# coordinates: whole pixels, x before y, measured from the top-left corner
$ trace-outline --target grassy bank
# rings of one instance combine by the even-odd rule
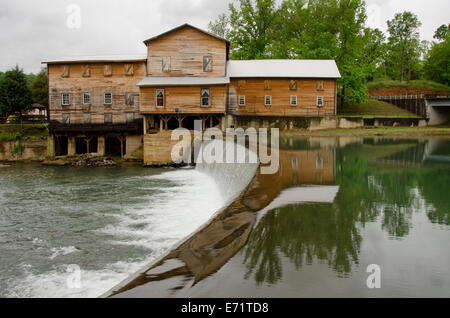
[[[405,137],[412,136],[416,137],[429,136],[446,136],[450,137],[450,127],[425,127],[421,128],[415,127],[365,127],[367,128],[347,129],[335,129],[316,131],[298,130],[284,131],[280,132],[282,136],[290,137],[297,136],[361,136],[401,136]]]
[[[369,100],[368,102],[359,104],[344,104],[343,110],[337,116],[344,117],[355,117],[371,119],[372,118],[421,118],[416,115],[400,108],[391,104],[383,102],[376,100]]]
[[[19,124],[5,124],[0,126],[0,141],[26,140],[39,140],[44,139],[48,137],[48,130],[46,124],[25,124],[22,126]]]
[[[421,80],[413,80],[408,82],[406,81],[398,81],[382,79],[378,79],[368,83],[369,90],[372,89],[398,88],[405,89],[427,90],[432,91],[450,91],[450,87],[446,85],[439,83],[431,81]]]

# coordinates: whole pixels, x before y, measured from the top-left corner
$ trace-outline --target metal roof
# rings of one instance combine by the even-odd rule
[[[450,107],[450,100],[430,100],[429,102],[431,106],[436,107]]]
[[[187,86],[200,85],[198,86],[205,85],[223,85],[231,83],[229,77],[145,77],[142,81],[138,83],[138,86]]]
[[[147,61],[147,54],[136,54],[134,55],[117,55],[95,56],[87,56],[69,57],[55,58],[41,63],[44,64],[52,64],[73,63],[82,63],[95,62],[99,63],[106,62],[128,62]]]
[[[201,29],[193,26],[187,23],[184,24],[170,30],[153,37],[144,41],[145,45],[146,44],[151,41],[155,40],[163,36],[183,28],[185,27],[189,27],[208,35],[223,41],[229,43],[231,42],[226,39],[221,37],[214,34]]]
[[[228,76],[232,78],[257,78],[261,77],[268,78],[328,78],[336,79],[342,77],[334,60],[307,60],[303,59],[295,60],[281,60],[269,59],[267,60],[234,60],[228,61]]]

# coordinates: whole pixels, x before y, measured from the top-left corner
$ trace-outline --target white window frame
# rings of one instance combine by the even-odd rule
[[[238,105],[241,106],[245,106],[246,104],[246,99],[245,95],[242,95],[238,96]],[[243,98],[243,102],[241,102],[242,100]]]
[[[290,105],[293,106],[298,106],[298,97],[297,95],[293,95],[291,96],[290,97]],[[295,103],[293,102],[294,100],[295,98]]]
[[[200,102],[201,107],[206,107],[204,108],[211,107],[211,93],[209,88],[202,88],[201,91],[201,104]],[[208,93],[208,105],[204,105],[203,102],[203,94],[206,90]]]
[[[91,94],[86,92],[84,93],[83,94],[83,105],[91,105]],[[86,96],[88,96],[88,102],[86,102]]]
[[[105,92],[104,95],[104,105],[112,105],[113,99],[113,94],[109,92]],[[110,96],[110,102],[107,102],[107,99],[106,95],[109,94]]]
[[[166,105],[165,100],[165,89],[156,89],[155,100],[155,107],[158,108],[165,108]],[[159,93],[161,93],[162,91],[163,97],[163,104],[162,106],[158,105],[158,97]]]
[[[264,100],[264,105],[267,106],[272,106],[272,96],[270,95],[265,95]],[[267,99],[269,98],[270,99],[270,103],[267,103]]]
[[[324,97],[322,96],[317,96],[317,107],[320,108],[324,106]],[[320,101],[322,102],[319,102]]]
[[[62,93],[61,96],[61,105],[64,106],[70,106],[70,93]],[[65,96],[67,96],[67,101],[65,104]]]

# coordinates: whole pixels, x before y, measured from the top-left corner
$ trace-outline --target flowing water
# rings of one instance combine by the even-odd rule
[[[245,246],[224,262],[220,261],[210,276],[191,284],[193,278],[181,279],[187,285],[181,289],[170,289],[170,282],[159,281],[158,290],[152,290],[152,284],[143,287],[139,292],[158,295],[208,297],[309,297],[317,296],[344,297],[450,297],[450,138],[397,139],[348,137],[344,138],[285,138],[281,140],[279,173],[272,175],[259,175],[235,213],[250,211],[256,215],[257,222]],[[17,166],[0,169],[0,296],[94,297],[100,295],[145,265],[158,258],[192,233],[238,194],[249,181],[257,167],[241,165],[201,165],[195,169],[170,170],[134,168],[81,168],[26,166]],[[367,267],[374,263],[381,269],[381,289],[370,289],[367,285]],[[81,268],[81,288],[68,288],[68,279],[74,273],[71,264]]]

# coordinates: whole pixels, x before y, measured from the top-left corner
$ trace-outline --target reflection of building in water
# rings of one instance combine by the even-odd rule
[[[266,207],[278,197],[283,190],[304,185],[333,185],[335,181],[335,153],[334,150],[280,150],[280,171],[273,175],[257,175],[242,196],[238,199],[211,223],[176,249],[154,266],[121,288],[116,290],[112,294],[121,297],[170,297],[181,295],[199,282],[216,272],[246,244],[256,222],[257,213]],[[293,199],[290,195],[289,199],[300,200],[297,188]],[[308,189],[318,194],[317,187]],[[332,189],[333,198],[338,190]],[[329,196],[329,188],[325,195]]]
[[[409,147],[396,152],[385,157],[376,159],[373,163],[386,167],[420,167],[427,163],[433,162],[437,163],[439,162],[446,163],[450,162],[450,141],[443,139],[431,139],[413,144]]]

